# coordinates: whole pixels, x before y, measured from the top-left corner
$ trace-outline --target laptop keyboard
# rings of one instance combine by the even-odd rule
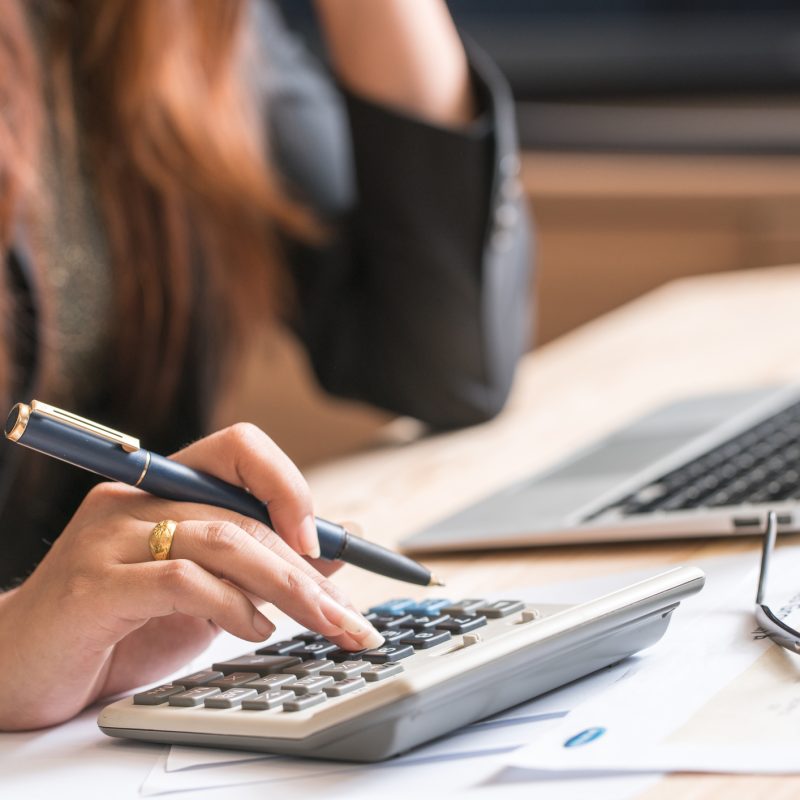
[[[800,401],[680,467],[665,474],[629,495],[591,515],[588,519],[594,519],[611,512],[627,515],[749,504],[777,502],[800,497]]]

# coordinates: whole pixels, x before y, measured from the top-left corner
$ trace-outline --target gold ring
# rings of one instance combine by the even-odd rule
[[[169,558],[170,551],[177,524],[174,520],[164,520],[157,523],[154,527],[149,537],[149,546],[153,559],[158,560],[165,560]]]

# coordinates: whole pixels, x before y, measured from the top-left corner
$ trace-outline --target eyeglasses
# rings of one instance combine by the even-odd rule
[[[767,515],[762,552],[759,578],[755,603],[755,616],[758,623],[765,633],[777,644],[793,652],[800,653],[800,632],[787,625],[763,602],[768,572],[769,563],[775,544],[777,532],[777,514],[771,510]]]

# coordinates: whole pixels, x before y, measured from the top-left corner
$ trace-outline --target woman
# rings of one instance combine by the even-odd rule
[[[162,501],[125,486],[104,484],[8,444],[0,448],[0,526],[3,593],[0,597],[0,668],[14,693],[0,691],[0,730],[22,729],[61,722],[98,698],[154,680],[184,664],[221,629],[260,642],[274,629],[252,602],[269,601],[345,648],[372,647],[383,639],[322,574],[309,491],[299,471],[263,432],[244,424],[202,438],[213,393],[253,320],[270,315],[294,326],[325,388],[445,427],[477,423],[500,410],[525,338],[527,231],[519,205],[511,103],[500,77],[476,52],[467,57],[442,0],[316,0],[316,8],[339,86],[326,76],[287,33],[270,4],[240,0],[5,0],[0,26],[0,236],[5,265],[0,396],[5,405],[34,396],[142,436],[148,447],[245,487],[268,504],[275,531],[219,509]],[[169,561],[152,561],[146,542],[156,522],[178,521]],[[20,691],[36,699],[19,708]]]

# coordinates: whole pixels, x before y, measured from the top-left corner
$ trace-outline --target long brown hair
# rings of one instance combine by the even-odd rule
[[[72,88],[91,176],[107,231],[114,268],[117,398],[127,394],[132,408],[160,400],[163,409],[174,392],[192,319],[201,296],[211,301],[203,307],[208,341],[222,347],[241,340],[246,321],[257,306],[262,317],[285,303],[287,284],[281,281],[274,224],[301,235],[314,232],[309,215],[286,197],[268,163],[262,125],[242,73],[245,0],[75,0],[59,4],[53,41],[56,54],[54,82],[61,109],[73,107],[62,100]],[[35,54],[20,0],[5,1],[0,26],[0,106],[11,111],[0,114],[0,248],[9,246],[11,217],[21,198],[36,191],[30,174],[35,170],[37,131],[44,111]],[[9,381],[8,354],[0,368],[0,388]],[[61,128],[69,128],[69,115],[50,108]]]

